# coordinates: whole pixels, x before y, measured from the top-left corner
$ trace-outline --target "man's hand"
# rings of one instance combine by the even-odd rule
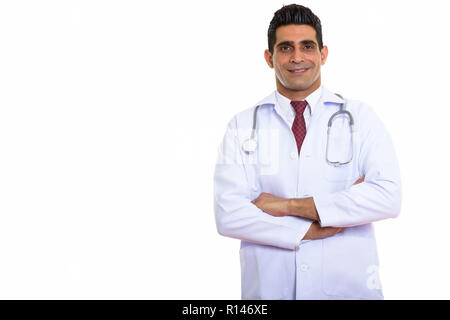
[[[345,228],[325,227],[321,227],[319,223],[317,222],[313,222],[310,227],[309,229],[303,238],[303,240],[310,240],[321,239],[329,237],[334,235],[342,231]]]
[[[365,177],[365,176],[364,174],[361,178],[356,181],[353,185],[359,184],[360,183],[364,181]]]
[[[321,227],[319,223],[317,222],[313,222],[303,239],[304,240],[308,240],[321,239],[329,237],[334,235],[344,230],[344,228],[328,227]],[[365,175],[364,175],[354,183],[354,185],[358,184],[364,181],[365,177]]]
[[[257,206],[260,209],[269,214],[273,216],[280,217],[284,216],[288,214],[289,199],[281,198],[268,193],[263,192],[255,199],[251,202]]]

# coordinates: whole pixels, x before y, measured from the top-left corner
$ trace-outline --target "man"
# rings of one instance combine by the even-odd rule
[[[321,85],[321,67],[326,61],[329,49],[323,45],[320,20],[308,8],[298,5],[288,5],[276,12],[269,26],[268,37],[269,48],[265,52],[265,60],[276,76],[276,91],[258,103],[258,109],[250,108],[238,114],[230,121],[220,150],[214,178],[216,222],[219,234],[240,240],[242,299],[383,299],[381,285],[378,276],[378,259],[372,222],[397,216],[400,212],[401,190],[399,169],[390,137],[372,109],[364,103],[343,98],[331,92]],[[248,148],[249,137],[256,139],[256,151]]]

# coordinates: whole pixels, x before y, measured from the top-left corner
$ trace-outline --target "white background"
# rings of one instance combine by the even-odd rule
[[[0,1],[0,299],[240,299],[239,241],[219,236],[214,222],[212,187],[213,173],[218,147],[227,123],[234,114],[253,105],[276,88],[273,71],[266,66],[262,55],[267,43],[266,32],[273,14],[284,1],[64,1]],[[382,282],[386,299],[449,299],[450,271],[448,228],[450,222],[448,180],[450,103],[447,98],[450,48],[446,34],[450,26],[445,1],[302,1],[322,19],[325,44],[329,45],[329,57],[322,74],[323,83],[331,90],[372,105],[392,135],[402,170],[404,189],[402,212],[399,218],[376,223]]]

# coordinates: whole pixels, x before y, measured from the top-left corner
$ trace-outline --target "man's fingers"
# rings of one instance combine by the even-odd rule
[[[318,222],[314,222],[310,227],[310,228],[304,238],[304,240],[309,239],[322,239],[327,238],[336,234],[344,230],[346,228],[336,227],[321,227],[319,223]]]
[[[332,227],[328,227],[326,231],[327,234],[332,235],[339,233],[341,230],[342,232],[342,228]]]
[[[345,229],[341,227],[324,227],[320,230],[322,234],[322,236],[327,237],[332,236],[339,233]]]
[[[365,177],[365,175],[362,176],[362,177],[357,180],[354,184],[355,185],[360,183],[364,181]]]

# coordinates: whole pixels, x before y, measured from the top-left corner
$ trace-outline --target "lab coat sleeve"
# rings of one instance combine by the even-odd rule
[[[384,219],[397,217],[400,213],[401,201],[401,189],[400,172],[392,141],[387,131],[375,113],[368,105],[361,112],[361,127],[361,139],[359,165],[359,172],[366,177],[363,183],[353,185],[342,191],[329,194],[319,194],[313,197],[320,219],[320,223],[322,227],[330,226],[335,227],[351,227],[366,224]]]
[[[293,216],[275,217],[264,212],[251,203],[252,199],[251,184],[249,170],[254,170],[250,167],[256,164],[244,164],[243,152],[238,137],[238,133],[236,129],[236,117],[229,124],[220,148],[214,176],[214,207],[217,230],[221,235],[259,244],[288,249],[297,249],[302,239],[311,225],[311,220]]]

